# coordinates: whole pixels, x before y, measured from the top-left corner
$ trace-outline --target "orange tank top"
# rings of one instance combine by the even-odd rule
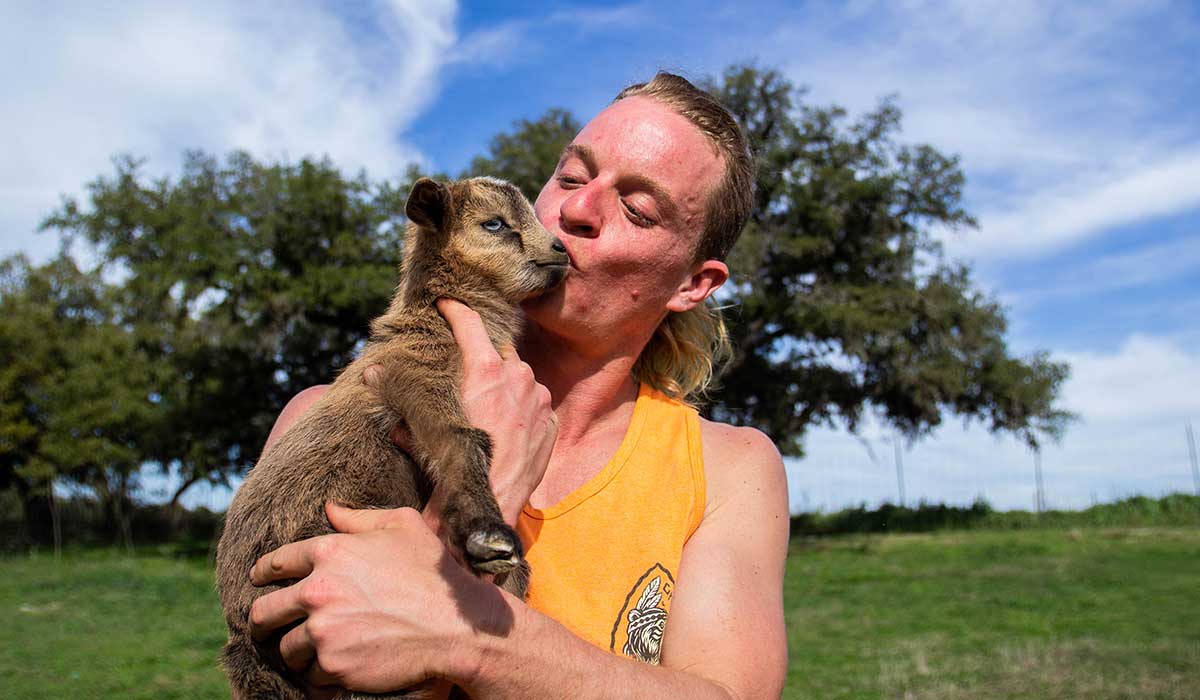
[[[657,663],[684,543],[698,526],[705,510],[705,487],[698,416],[695,410],[644,384],[640,387],[631,422],[615,456],[589,481],[552,507],[540,511],[526,504],[517,525],[533,572],[527,603],[598,647],[650,663]]]

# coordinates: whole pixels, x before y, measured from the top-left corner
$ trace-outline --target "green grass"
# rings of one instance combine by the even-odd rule
[[[981,532],[830,539],[794,544],[786,578],[787,619],[791,660],[786,698],[927,698],[931,699],[1072,698],[1200,698],[1200,529],[1131,529],[1024,532]]]
[[[786,597],[791,663],[786,698],[1080,699],[1200,698],[1200,528],[1111,530],[979,532],[827,538],[794,543],[788,566]],[[205,559],[176,559],[162,552],[141,551],[136,557],[102,550],[70,552],[60,562],[47,555],[0,558],[0,607],[7,621],[0,628],[0,684],[3,697],[16,699],[165,698],[228,698],[228,691],[214,658],[225,636]]]
[[[6,621],[0,628],[0,695],[16,700],[165,699],[229,698],[229,691],[215,658],[225,638],[209,564],[203,559],[179,559],[143,551],[136,556],[108,550],[69,552],[58,562],[48,555],[6,558],[0,562],[0,608]]]

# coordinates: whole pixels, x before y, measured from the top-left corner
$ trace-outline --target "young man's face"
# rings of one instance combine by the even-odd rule
[[[635,95],[612,104],[593,119],[566,148],[553,176],[542,189],[534,208],[547,230],[561,238],[571,257],[572,267],[565,283],[545,297],[525,306],[536,323],[567,338],[592,339],[618,334],[647,336],[669,311],[683,311],[701,301],[728,277],[724,264],[712,260],[694,264],[694,252],[704,224],[707,199],[723,175],[723,161],[708,140],[688,120],[653,99]]]

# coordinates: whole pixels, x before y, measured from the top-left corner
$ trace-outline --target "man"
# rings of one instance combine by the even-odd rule
[[[339,685],[369,692],[388,692],[431,677],[446,678],[477,698],[778,698],[787,666],[781,590],[788,531],[786,485],[781,460],[770,439],[756,431],[702,420],[680,400],[706,384],[722,328],[705,302],[729,275],[723,259],[749,214],[752,167],[742,134],[724,108],[682,78],[661,73],[650,83],[629,87],[575,137],[534,205],[540,221],[567,246],[573,266],[563,286],[525,306],[530,323],[517,354],[496,354],[473,311],[453,302],[439,302],[463,352],[463,400],[472,422],[494,436],[492,480],[503,514],[521,532],[535,573],[526,603],[459,567],[435,534],[437,493],[427,512],[327,510],[338,533],[285,546],[262,558],[251,573],[256,584],[300,577],[300,582],[259,599],[250,616],[258,634],[301,620],[280,642],[284,658],[315,685]],[[273,435],[282,432],[322,391],[316,387],[298,396],[282,413]]]

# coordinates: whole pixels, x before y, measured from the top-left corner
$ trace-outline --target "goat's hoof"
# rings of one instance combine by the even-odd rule
[[[523,554],[521,543],[513,530],[503,523],[487,523],[473,528],[465,543],[466,558],[472,569],[478,572],[497,574],[508,572],[519,565]]]

